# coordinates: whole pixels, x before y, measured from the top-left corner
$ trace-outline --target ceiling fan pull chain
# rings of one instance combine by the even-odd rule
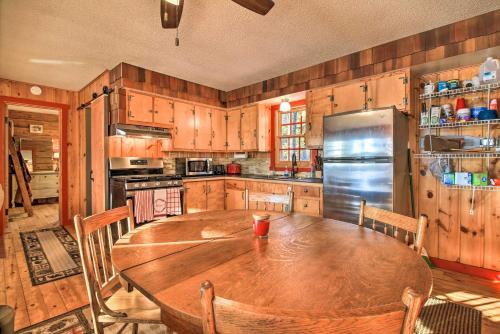
[[[178,14],[178,10],[179,6],[178,4],[176,7],[176,31],[175,46],[179,46],[179,39],[178,35],[179,29]]]

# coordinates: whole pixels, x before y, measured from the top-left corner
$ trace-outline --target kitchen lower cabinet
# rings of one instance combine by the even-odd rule
[[[206,196],[207,188],[207,181],[197,181],[195,182],[184,182],[185,194],[184,203],[185,201],[185,212],[189,214],[190,213],[194,213],[207,211],[207,194]]]
[[[209,211],[220,210],[224,210],[225,206],[225,193],[224,189],[225,187],[224,180],[212,180],[208,181],[194,181],[184,182],[185,192],[185,213],[192,213]]]
[[[320,200],[318,199],[295,198],[294,200],[293,211],[295,212],[307,214],[316,216],[320,215]]]
[[[294,200],[293,211],[295,212],[318,216],[322,215],[322,188],[317,186],[305,185],[293,185]]]
[[[226,194],[226,210],[245,209],[246,205],[246,200],[245,196],[246,192],[246,188],[245,181],[235,180],[225,180]]]
[[[249,194],[255,193],[276,194],[287,194],[291,186],[284,183],[259,182],[255,181],[247,181],[246,184]],[[283,210],[283,205],[274,203],[262,202],[249,202],[249,209],[253,210],[274,211],[279,212]]]
[[[206,191],[207,211],[224,210],[225,208],[225,180],[214,180],[212,181],[206,181]]]

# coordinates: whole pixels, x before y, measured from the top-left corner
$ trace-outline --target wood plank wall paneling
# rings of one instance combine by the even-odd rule
[[[103,93],[104,86],[110,87],[110,70],[106,70],[96,78],[89,83],[78,92],[78,101],[79,105],[90,102],[93,98],[92,97],[94,93],[99,94]]]
[[[73,217],[75,214],[80,213],[80,187],[79,183],[80,177],[80,168],[74,167],[79,165],[80,146],[79,137],[81,128],[76,110],[78,103],[78,94],[72,91],[39,85],[42,89],[42,94],[37,96],[30,93],[30,87],[34,84],[5,79],[0,78],[0,96],[8,96],[47,102],[65,104],[69,106],[68,115],[68,126],[67,131],[68,135],[67,142],[68,166],[71,166],[68,169],[68,209],[69,217]]]
[[[14,123],[14,138],[39,139],[59,139],[59,116],[55,114],[38,113],[15,110],[9,110],[9,117]],[[39,125],[43,125],[43,133],[39,134],[30,132],[30,124]]]
[[[174,77],[125,63],[121,63],[110,71],[110,82],[113,87],[123,87],[141,90],[157,94],[173,97],[220,107],[225,107],[225,92],[220,90]]]
[[[423,214],[427,214],[429,218],[429,228],[426,240],[425,247],[430,256],[450,261],[454,261],[469,265],[500,271],[500,192],[490,192],[476,191],[474,195],[474,211],[470,213],[472,198],[472,191],[448,189],[436,178],[432,174],[428,167],[433,159],[424,159],[420,161],[416,160],[417,164],[415,176],[417,180],[416,198],[418,202],[418,211]],[[455,167],[455,171],[480,172],[488,172],[490,177],[500,178],[500,159],[491,159],[489,166],[486,159],[451,159],[452,163]],[[455,79],[466,80],[479,73],[479,65],[473,65],[425,75],[415,82],[416,88],[423,82]],[[487,127],[472,126],[462,128],[440,129],[439,135],[463,135],[483,137],[487,137]],[[432,104],[439,105],[449,103],[455,106],[456,97],[443,97],[438,99],[433,99]],[[470,107],[473,97],[480,97],[487,101],[487,92],[465,95],[466,102]],[[415,89],[414,102],[417,120],[415,126],[418,127],[420,112],[418,96],[419,91]],[[491,137],[496,138],[500,137],[500,126],[493,126],[491,130]],[[490,98],[500,99],[500,91],[492,91]],[[426,135],[428,130],[416,130],[416,135]]]
[[[31,139],[33,140],[22,141],[22,150],[32,150],[33,167],[33,171],[53,171],[53,158],[52,141],[45,139]]]
[[[228,107],[233,107],[310,89],[331,85],[350,80],[416,65],[445,58],[498,46],[500,45],[500,9],[488,13],[431,30],[410,36],[309,67],[227,92],[226,97]]]

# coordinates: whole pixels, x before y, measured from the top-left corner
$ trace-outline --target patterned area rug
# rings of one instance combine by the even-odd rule
[[[73,237],[62,227],[57,227],[25,232],[20,232],[20,236],[23,246],[25,256],[31,279],[33,285],[38,285],[81,273],[82,271],[81,260],[77,243]]]
[[[94,333],[93,328],[90,308],[87,306],[77,309],[56,317],[16,332],[16,334],[72,334],[76,333],[81,334],[87,334]],[[139,324],[139,334],[166,334],[166,328],[164,325],[154,324]],[[114,324],[104,329],[105,334],[111,334],[118,333],[123,324]],[[132,326],[128,325],[123,331],[124,334],[132,334]]]
[[[434,298],[430,298],[426,303],[420,317],[417,321],[415,334],[481,334],[481,312],[461,305],[441,300]],[[15,333],[20,334],[40,334],[45,333],[49,334],[94,333],[91,320],[90,308],[86,306],[24,329]],[[149,324],[143,324],[139,326],[139,333],[155,334],[166,333],[166,327],[161,325]],[[105,328],[105,334],[117,333],[121,327],[119,323]],[[123,333],[131,333],[132,327],[128,325]]]

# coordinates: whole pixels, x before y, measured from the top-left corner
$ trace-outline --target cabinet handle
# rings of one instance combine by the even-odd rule
[[[174,123],[174,118],[172,118],[168,121],[171,123]]]
[[[308,189],[304,189],[304,193],[308,193]]]
[[[156,110],[153,112],[156,114],[160,113]]]
[[[242,192],[242,200],[245,200],[245,192]]]
[[[215,138],[215,131],[212,131],[212,137]]]
[[[128,113],[128,117],[130,118],[134,118],[134,117],[131,111],[129,109]]]
[[[195,129],[195,137],[198,137],[199,135],[199,130],[197,129]]]
[[[155,112],[151,109],[150,108],[149,113],[153,113]]]
[[[254,129],[254,136],[256,139],[257,135],[257,131],[258,130]]]
[[[207,193],[206,189],[206,185],[203,185],[203,193],[206,194]]]
[[[308,207],[308,204],[306,202],[303,207],[306,208]]]
[[[178,128],[176,125],[175,129],[175,133],[177,136],[178,132]]]

